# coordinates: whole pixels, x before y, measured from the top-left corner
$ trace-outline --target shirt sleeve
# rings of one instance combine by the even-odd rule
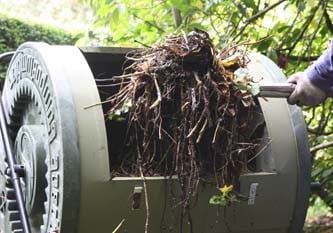
[[[311,65],[305,70],[306,76],[310,79],[312,83],[324,91],[327,92],[333,89],[333,40],[331,40],[329,46],[319,58]]]

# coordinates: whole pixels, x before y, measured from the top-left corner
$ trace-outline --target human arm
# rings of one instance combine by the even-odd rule
[[[288,80],[288,82],[296,84],[296,87],[294,91],[288,99],[288,103],[291,104],[314,106],[319,104],[325,100],[328,95],[331,95],[333,87],[333,39],[329,46],[318,59],[303,72],[297,73],[291,76]]]
[[[327,93],[332,91],[333,83],[333,40],[331,40],[329,46],[317,60],[305,70],[305,73],[309,79],[314,85],[322,90]]]

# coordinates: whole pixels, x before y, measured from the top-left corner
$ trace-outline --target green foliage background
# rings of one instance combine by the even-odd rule
[[[333,32],[332,16],[333,4],[332,0],[236,0],[103,0],[81,0],[94,9],[96,18],[95,29],[107,28],[109,32],[101,43],[111,45],[138,47],[152,44],[157,42],[162,38],[172,33],[188,32],[195,28],[206,30],[214,40],[216,46],[222,48],[228,44],[249,41],[262,41],[249,47],[250,50],[257,51],[268,56],[282,68],[287,76],[297,71],[302,71],[325,50]],[[322,183],[322,187],[317,193],[325,202],[328,206],[333,207],[333,154],[332,146],[333,136],[333,122],[331,116],[333,109],[333,102],[329,98],[326,102],[316,108],[304,108],[305,119],[308,126],[309,139],[313,158],[313,179]]]
[[[25,42],[30,41],[42,41],[51,44],[74,44],[79,39],[81,35],[77,34],[71,34],[62,30],[43,25],[33,24],[35,23],[24,22],[20,20],[8,17],[0,14],[0,53],[12,51],[15,51],[18,46]],[[4,64],[0,64],[0,77],[3,78],[5,77],[6,66]]]

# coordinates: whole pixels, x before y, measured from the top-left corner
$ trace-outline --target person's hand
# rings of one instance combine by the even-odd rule
[[[304,105],[311,106],[315,106],[323,102],[326,98],[327,97],[325,92],[311,83],[311,82],[304,72],[300,72],[302,73],[297,73],[289,77],[288,82],[291,83],[296,84],[295,90],[292,93],[288,98],[287,100],[289,104],[296,104],[299,106]]]

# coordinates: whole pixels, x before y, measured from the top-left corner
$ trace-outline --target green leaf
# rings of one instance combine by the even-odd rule
[[[120,16],[119,9],[117,8],[115,8],[112,14],[112,21],[114,24],[118,24],[119,22],[119,14]]]
[[[317,167],[313,169],[312,172],[311,176],[313,177],[317,177],[319,174],[323,172],[324,168],[320,167]]]
[[[254,0],[245,0],[247,1],[243,1],[246,6],[253,9],[256,8],[256,2],[255,4]]]
[[[209,201],[209,204],[216,205],[220,205],[221,201],[221,197],[219,196],[214,195],[214,196],[211,197]]]
[[[299,0],[297,4],[297,8],[299,12],[300,10],[300,12],[304,11],[306,7],[305,2],[306,1],[300,0]]]
[[[184,13],[185,13],[192,7],[189,0],[170,0],[170,1],[175,8]]]
[[[332,175],[333,173],[333,168],[329,168],[329,169],[323,171],[322,176],[324,178],[326,178]]]

